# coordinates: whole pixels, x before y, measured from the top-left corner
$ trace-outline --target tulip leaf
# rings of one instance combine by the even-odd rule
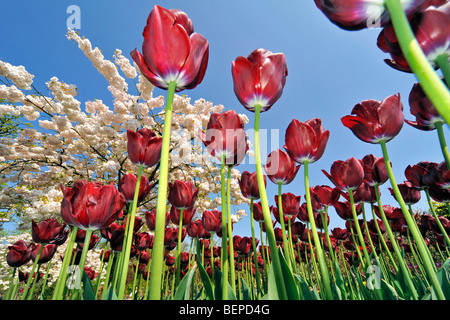
[[[296,275],[296,277],[303,300],[320,300],[320,299],[316,291],[311,290],[311,288],[308,282],[298,275]]]
[[[193,277],[195,273],[195,267],[194,267],[186,273],[186,274],[181,281],[177,288],[174,296],[174,300],[189,300],[189,297],[190,289]]]
[[[282,270],[286,293],[288,300],[299,300],[299,296],[297,284],[295,282],[293,274],[287,263],[285,259],[282,251],[280,247],[278,249],[278,254],[280,259],[281,269]]]
[[[335,259],[334,264],[335,274],[336,280],[335,284],[334,284],[336,288],[334,289],[337,293],[338,288],[339,290],[338,295],[340,300],[347,300],[348,293],[346,288],[345,281],[342,275],[340,267],[338,262]]]
[[[241,278],[242,286],[242,300],[251,300],[250,290],[248,286],[243,278]]]
[[[381,288],[381,292],[383,300],[398,300],[399,298],[399,297],[394,287],[389,284],[383,279],[382,278],[380,282]]]
[[[268,284],[267,299],[270,300],[279,300],[276,281],[275,276],[275,274],[271,263],[270,265],[268,279]]]
[[[197,252],[197,264],[199,271],[203,284],[203,286],[205,289],[206,294],[209,300],[213,300],[215,299],[211,281],[204,267],[201,262],[201,258],[200,247],[199,239],[197,237],[197,244],[196,242]]]
[[[96,297],[94,289],[92,283],[87,274],[83,269],[82,281],[83,283],[83,299],[86,300],[96,300]]]
[[[113,287],[111,285],[103,297],[102,300],[118,300],[118,298],[115,292]]]
[[[221,299],[222,295],[222,285],[221,287],[222,281],[222,273],[217,267],[214,272],[215,292],[215,297],[217,297],[217,299]],[[227,280],[228,288],[228,296],[227,300],[237,300],[236,296],[231,286]]]
[[[450,257],[441,267],[436,273],[437,278],[441,288],[444,295],[447,300],[450,300]],[[432,294],[431,292],[432,299],[436,297],[436,295],[434,291],[434,289],[432,289]]]

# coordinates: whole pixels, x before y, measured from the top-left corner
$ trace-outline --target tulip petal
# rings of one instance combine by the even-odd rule
[[[180,79],[176,82],[180,84],[177,85],[178,90],[181,90],[181,87],[187,89],[191,89],[195,88],[198,84],[202,82],[205,74],[208,62],[209,56],[209,44],[207,40],[201,35],[197,33],[193,33],[190,37],[191,45],[191,50],[182,70],[180,75]]]

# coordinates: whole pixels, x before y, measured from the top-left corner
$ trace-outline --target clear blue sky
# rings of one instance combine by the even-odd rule
[[[217,1],[136,1],[16,1],[0,2],[0,35],[0,58],[14,65],[23,65],[35,76],[34,85],[46,94],[45,82],[54,76],[67,83],[77,85],[80,94],[77,98],[83,102],[98,98],[107,103],[111,98],[106,81],[73,42],[66,39],[67,6],[75,4],[81,8],[81,28],[79,32],[100,48],[106,58],[111,59],[116,48],[122,50],[130,59],[129,52],[142,46],[142,31],[149,13],[156,3],[168,9],[177,8],[186,12],[193,21],[195,30],[205,36],[210,44],[209,65],[203,82],[193,90],[182,92],[194,99],[203,98],[249,116],[249,128],[253,126],[254,115],[242,107],[234,95],[231,74],[231,63],[238,55],[246,56],[255,48],[265,48],[273,52],[283,52],[286,56],[289,73],[283,95],[271,110],[262,114],[261,129],[280,129],[280,148],[284,143],[284,132],[293,118],[303,121],[316,117],[321,118],[324,126],[331,134],[324,156],[310,167],[311,186],[332,183],[322,174],[321,169],[329,170],[333,161],[352,157],[360,158],[370,153],[381,157],[381,147],[359,141],[340,121],[341,117],[350,113],[354,105],[366,99],[380,100],[394,94],[401,93],[406,118],[411,119],[407,98],[416,77],[391,69],[382,60],[388,57],[377,48],[376,43],[379,29],[351,32],[342,30],[330,23],[315,6],[314,1],[267,1],[263,0]],[[400,134],[387,144],[397,182],[403,182],[405,166],[424,160],[439,162],[443,160],[436,132],[422,132],[405,124]],[[294,181],[282,191],[304,196],[302,168]],[[249,236],[248,217],[235,227],[236,233]],[[382,188],[382,203],[396,205],[385,184]],[[331,226],[344,226],[344,222],[330,209]],[[268,181],[269,202],[273,203],[276,186]],[[254,165],[240,165],[239,170],[255,171]],[[422,200],[418,206],[426,209],[426,202]],[[449,132],[446,126],[445,132],[449,140]],[[157,90],[156,94],[167,94]]]

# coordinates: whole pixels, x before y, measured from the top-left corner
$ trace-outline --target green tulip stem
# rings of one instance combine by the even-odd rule
[[[64,286],[66,282],[68,274],[67,271],[70,261],[72,257],[73,249],[74,244],[79,227],[73,226],[70,232],[68,241],[61,267],[56,284],[53,295],[52,300],[62,300],[63,298]]]
[[[260,137],[259,133],[261,106],[256,104],[255,109],[254,131],[255,147],[256,170],[258,186],[260,194],[261,203],[263,214],[266,230],[266,234],[269,245],[272,264],[276,281],[278,296],[280,300],[286,300],[287,297],[282,270],[277,248],[276,240],[273,227],[268,200],[266,192],[264,180],[261,163],[260,146]]]
[[[446,248],[450,248],[450,239],[440,220],[433,207],[431,198],[429,192],[428,188],[424,188],[424,191],[426,195],[427,200],[430,210],[441,233],[443,237],[446,244]]]
[[[443,128],[442,122],[436,122],[435,125],[437,130],[440,146],[445,160],[448,168],[450,171],[450,154],[446,141]]]
[[[233,234],[232,230],[233,228],[231,218],[231,172],[232,166],[228,164],[227,173],[227,182],[226,190],[227,194],[226,199],[227,203],[227,225],[228,229],[227,233],[229,241],[229,258],[230,260],[229,265],[230,267],[231,285],[234,293],[236,294],[236,281],[235,266],[234,253],[233,238]]]
[[[431,257],[428,253],[424,240],[419,231],[417,226],[406,205],[403,199],[400,191],[396,182],[392,169],[387,150],[386,143],[383,139],[380,143],[382,149],[384,160],[388,175],[395,197],[400,205],[405,219],[408,225],[410,230],[413,237],[416,242],[417,248],[424,263],[424,267],[428,276],[430,282],[432,286],[435,291],[437,298],[441,300],[446,300],[436,275],[433,265],[434,264]]]
[[[134,234],[134,225],[137,208],[141,178],[143,174],[144,166],[140,164],[139,168],[132,207],[131,211],[129,214],[127,227],[126,234],[126,241],[125,246],[123,249],[123,254],[119,280],[118,295],[118,299],[122,300],[124,296],[128,271],[131,250],[132,242]]]
[[[181,267],[181,265],[180,267],[181,259],[181,247],[182,237],[183,219],[183,215],[184,209],[180,209],[180,214],[178,230],[177,248],[176,255],[176,273],[175,284],[177,287],[180,281]],[[173,295],[172,293],[172,297],[173,299]]]
[[[221,258],[222,286],[222,300],[228,300],[228,279],[229,269],[228,246],[227,224],[226,203],[226,189],[225,166],[226,159],[225,155],[222,155],[221,162],[221,198],[222,232],[222,241]],[[211,267],[214,268],[213,264]]]
[[[418,42],[415,37],[403,8],[400,0],[384,0],[384,3],[388,10],[391,18],[392,24],[399,42],[402,52],[410,67],[416,76],[424,91],[437,110],[447,123],[450,123],[450,93],[448,89],[439,77],[424,54]]]
[[[446,82],[447,86],[450,86],[450,64],[448,60],[449,56],[445,53],[446,54],[441,54],[436,57],[435,61],[441,70],[442,73]]]
[[[172,115],[172,108],[176,86],[176,82],[173,81],[169,83],[165,113],[160,163],[159,180],[157,203],[157,210],[155,222],[155,228],[151,270],[150,289],[149,300],[161,300],[161,290],[163,273],[164,253],[164,238],[165,220],[167,201],[169,159],[170,143]]]
[[[37,255],[35,259],[31,270],[29,276],[24,290],[21,297],[21,300],[26,300],[27,298],[28,292],[32,283],[33,278],[37,277],[39,275],[34,276],[38,262],[40,256],[43,250],[44,246],[44,244],[40,244],[40,248]]]
[[[86,262],[87,254],[89,250],[89,247],[91,236],[94,230],[86,229],[85,237],[82,251],[80,261],[78,266],[78,270],[76,276],[76,284],[81,284],[81,281],[84,273],[84,269]],[[76,286],[74,292],[72,296],[72,300],[76,300],[80,299],[81,288],[78,288]]]
[[[317,229],[315,222],[311,199],[309,181],[309,164],[308,160],[303,162],[304,168],[304,173],[305,195],[306,200],[308,216],[311,227],[315,247],[320,271],[322,277],[322,281],[327,299],[332,300],[333,298],[331,287],[330,276],[324,254],[318,234]]]
[[[11,277],[9,281],[9,286],[6,296],[5,300],[9,300],[10,299],[13,286],[13,282],[16,274],[17,268],[18,267],[13,267],[13,271]]]
[[[292,262],[291,258],[288,241],[286,235],[286,229],[284,215],[282,205],[282,183],[278,183],[278,207],[280,223],[282,228],[282,235],[284,254],[291,270],[292,272],[293,270]]]
[[[253,255],[256,272],[257,297],[259,301],[260,297],[261,298],[261,282],[260,274],[258,266],[257,254],[257,250],[255,236],[254,226],[253,205],[253,199],[251,199],[250,208],[251,229],[252,239],[252,243]]]

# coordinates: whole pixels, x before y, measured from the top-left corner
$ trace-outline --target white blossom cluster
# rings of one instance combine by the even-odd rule
[[[93,65],[106,79],[112,96],[111,103],[98,99],[82,102],[77,99],[78,90],[76,86],[66,83],[54,76],[46,84],[49,94],[44,95],[38,91],[28,95],[22,91],[30,86],[33,78],[23,67],[14,67],[3,61],[0,65],[0,75],[12,81],[12,85],[0,84],[0,98],[7,102],[0,103],[0,114],[22,114],[28,120],[37,120],[38,126],[21,130],[17,138],[0,138],[0,183],[4,186],[0,191],[0,210],[21,215],[20,220],[28,227],[29,221],[59,216],[62,193],[59,186],[70,186],[78,179],[118,184],[119,177],[129,172],[137,174],[137,168],[127,157],[127,129],[134,130],[147,127],[162,135],[163,129],[165,96],[153,96],[153,86],[140,73],[138,68],[117,49],[111,61],[106,59],[99,48],[93,48],[89,40],[69,29],[67,38],[74,41]],[[198,214],[216,208],[220,205],[220,174],[219,165],[207,152],[198,137],[199,131],[207,125],[211,113],[224,111],[224,107],[202,99],[193,102],[185,95],[175,95],[173,109],[169,181],[177,179],[195,181],[200,190],[196,205]],[[239,170],[233,167],[231,186],[232,205],[249,202],[241,194],[237,180],[240,176]],[[144,211],[155,207],[157,187],[156,185],[138,213],[142,218]],[[147,168],[143,173],[154,182],[158,181],[158,168]],[[136,80],[137,93],[130,93],[126,78]],[[242,209],[233,213],[233,220],[238,221],[244,213]],[[241,115],[244,122],[248,122],[246,115]]]

